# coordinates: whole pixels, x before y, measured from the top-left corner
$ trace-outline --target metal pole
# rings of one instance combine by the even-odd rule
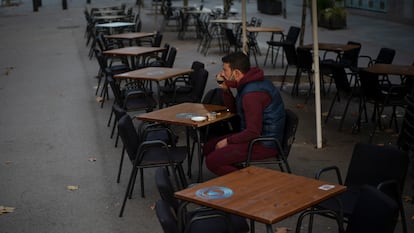
[[[86,2],[87,4],[91,4],[91,0],[87,0]]]
[[[248,54],[249,50],[247,43],[246,23],[246,0],[242,0],[242,42],[243,48],[242,48],[244,53],[247,54]],[[231,6],[228,8],[231,9]]]
[[[322,148],[322,138],[321,115],[321,109],[320,88],[320,84],[319,61],[319,56],[318,37],[318,33],[317,8],[317,2],[316,0],[312,0],[312,27],[313,31],[312,35],[313,39],[313,51],[314,51],[313,55],[314,75],[315,97],[315,107],[316,125],[317,147],[318,149]]]
[[[62,0],[62,9],[65,10],[67,9],[67,0]]]

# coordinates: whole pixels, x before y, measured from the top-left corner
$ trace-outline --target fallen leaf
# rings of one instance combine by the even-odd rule
[[[77,186],[70,185],[66,187],[68,188],[67,189],[71,191],[77,190],[80,188]]]
[[[96,97],[96,101],[99,102],[103,102],[103,98],[101,97]]]
[[[153,210],[155,209],[155,205],[157,204],[153,203],[150,207],[152,211]]]
[[[322,111],[321,116],[327,117],[325,116],[328,116],[328,112],[323,112]]]
[[[8,213],[10,213],[14,212],[15,208],[16,207],[10,207],[0,206],[0,215]]]
[[[275,233],[285,233],[292,230],[291,228],[285,227],[277,227]]]
[[[12,164],[12,161],[6,161],[3,163],[7,165]]]
[[[95,162],[97,160],[96,157],[90,157],[89,156],[88,161],[93,162]]]

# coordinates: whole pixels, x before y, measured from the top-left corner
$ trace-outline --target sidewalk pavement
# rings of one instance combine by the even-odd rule
[[[154,201],[159,198],[152,181],[154,171],[146,170],[146,199],[140,198],[138,192],[128,201],[123,218],[118,218],[118,213],[130,170],[129,162],[125,163],[120,185],[115,182],[121,148],[114,148],[114,141],[109,139],[110,129],[106,125],[110,110],[110,102],[105,103],[104,108],[100,108],[94,95],[98,65],[95,59],[88,60],[84,37],[85,23],[83,12],[85,1],[68,0],[68,10],[62,10],[60,1],[43,0],[38,12],[32,12],[31,0],[23,0],[18,7],[0,7],[0,65],[0,102],[4,109],[0,115],[0,206],[16,207],[13,213],[0,215],[0,231],[10,233],[37,232],[97,232],[101,233],[126,232],[162,232],[153,210]],[[286,106],[294,110],[299,116],[300,121],[296,139],[289,158],[292,169],[295,174],[312,177],[317,169],[329,165],[338,165],[345,172],[355,143],[368,141],[369,126],[364,126],[359,134],[351,134],[351,127],[354,120],[356,108],[350,109],[343,132],[337,130],[339,120],[332,119],[323,126],[323,149],[315,149],[315,125],[313,100],[304,105],[305,96],[291,97],[289,91],[282,91]],[[349,14],[347,29],[334,31],[319,29],[319,41],[342,43],[351,40],[362,42],[362,54],[376,56],[380,47],[393,47],[398,51],[394,62],[398,64],[411,64],[414,60],[414,31],[412,26],[405,25]],[[177,40],[176,32],[169,29],[164,31],[164,40],[179,49],[175,67],[189,67],[194,59],[204,62],[210,74],[207,89],[215,87],[214,75],[221,70],[221,55],[218,48],[212,48],[206,57],[195,51],[199,42],[193,39]],[[279,16],[266,15],[256,12],[256,1],[249,1],[247,18],[254,16],[262,18],[264,26],[277,26],[286,28],[300,23],[300,0],[288,1],[288,16],[286,20]],[[150,14],[148,6],[142,10],[143,31],[153,31],[160,28],[162,16]],[[414,209],[412,204],[405,203],[409,229],[414,230]],[[314,231],[335,232],[334,222],[321,221]],[[374,139],[376,143],[395,142],[395,134],[385,134]],[[266,75],[281,75],[283,71],[278,63],[276,69],[271,66],[264,67]],[[274,226],[295,228],[296,215]],[[103,0],[98,2],[92,0],[93,5],[120,5],[122,1]],[[265,42],[270,36],[262,32],[258,38],[263,53],[267,48]],[[408,175],[404,195],[412,195],[412,177]],[[332,98],[332,92],[321,101],[324,113]],[[311,42],[311,29],[309,21],[306,28],[305,44]],[[205,0],[203,4],[208,7],[222,4],[220,0]],[[213,178],[212,174],[204,168],[204,177]],[[72,192],[66,188],[72,185],[80,188]],[[263,231],[265,227],[257,223],[257,232]],[[264,54],[259,59],[259,64],[263,64]],[[239,8],[240,2],[235,2],[234,8]],[[401,232],[401,227],[398,223],[396,232]],[[333,114],[339,116],[341,107]]]

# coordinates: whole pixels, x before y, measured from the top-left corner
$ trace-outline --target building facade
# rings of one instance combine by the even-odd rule
[[[360,14],[367,15],[378,18],[414,25],[414,0],[345,0],[345,7],[349,9],[354,13]]]

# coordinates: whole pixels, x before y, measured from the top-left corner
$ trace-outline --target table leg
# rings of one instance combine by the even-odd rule
[[[190,179],[191,179],[192,175],[192,168],[191,170],[193,155],[193,151],[191,147],[190,146],[190,128],[188,127],[186,127],[186,139],[187,151],[188,159],[188,163],[187,174]]]
[[[274,232],[273,228],[271,224],[266,224],[267,233],[274,233]]]
[[[158,100],[159,109],[162,109],[161,97],[160,93],[161,93],[160,89],[160,85],[159,81],[156,81],[157,86],[157,90]]]
[[[203,180],[203,175],[202,171],[203,163],[203,158],[201,144],[200,131],[198,127],[196,130],[197,150],[198,148],[198,161],[199,165],[198,170],[198,181],[200,184]]]

